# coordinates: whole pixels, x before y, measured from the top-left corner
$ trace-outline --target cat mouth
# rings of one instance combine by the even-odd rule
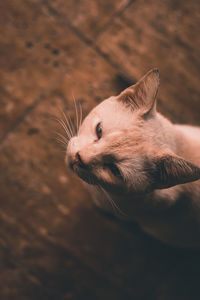
[[[84,181],[88,183],[88,184],[92,184],[94,185],[98,183],[96,176],[93,174],[92,174],[91,170],[88,169],[90,168],[84,168],[78,164],[77,163],[73,163],[75,164],[70,165],[70,167],[75,174]]]

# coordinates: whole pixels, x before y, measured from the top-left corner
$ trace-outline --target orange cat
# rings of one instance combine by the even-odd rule
[[[200,178],[200,128],[191,126],[173,124],[156,111],[156,99],[159,83],[159,73],[157,69],[153,69],[134,85],[124,90],[120,95],[111,97],[105,100],[93,109],[87,116],[78,130],[78,134],[70,139],[67,149],[66,162],[77,175],[86,182],[97,204],[104,209],[117,213],[121,217],[136,221],[144,231],[166,243],[183,247],[200,247],[200,181],[196,181]]]

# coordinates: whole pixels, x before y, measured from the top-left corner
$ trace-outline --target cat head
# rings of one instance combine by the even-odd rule
[[[133,191],[136,193],[144,193],[156,189],[165,188],[199,179],[200,177],[200,170],[192,164],[177,156],[168,147],[171,142],[170,135],[164,134],[165,130],[161,121],[161,117],[156,110],[156,99],[159,83],[159,73],[157,69],[154,69],[149,72],[134,85],[126,89],[117,96],[113,96],[103,101],[90,112],[84,120],[78,131],[78,134],[70,140],[67,148],[66,161],[69,166],[78,176],[89,184],[100,185],[105,188],[116,192],[125,191]]]

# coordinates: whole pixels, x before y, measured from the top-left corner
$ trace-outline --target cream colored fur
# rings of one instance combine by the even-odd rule
[[[173,124],[156,111],[156,98],[159,82],[159,74],[157,70],[151,70],[135,85],[130,87],[117,96],[106,99],[92,110],[82,123],[77,136],[73,137],[68,144],[66,160],[75,173],[85,181],[97,205],[103,209],[107,210],[124,219],[136,221],[145,232],[166,243],[177,246],[186,247],[200,247],[200,179],[200,141],[200,128],[191,126]],[[97,139],[96,125],[101,122],[102,134],[101,139]]]

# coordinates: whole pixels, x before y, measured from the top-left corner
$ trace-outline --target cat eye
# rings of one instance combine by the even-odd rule
[[[108,165],[108,166],[110,170],[114,176],[120,178],[118,179],[122,179],[122,175],[119,169],[116,165],[117,164],[111,163],[109,164]]]
[[[96,127],[96,134],[99,140],[102,136],[102,130],[101,123],[99,122]]]

